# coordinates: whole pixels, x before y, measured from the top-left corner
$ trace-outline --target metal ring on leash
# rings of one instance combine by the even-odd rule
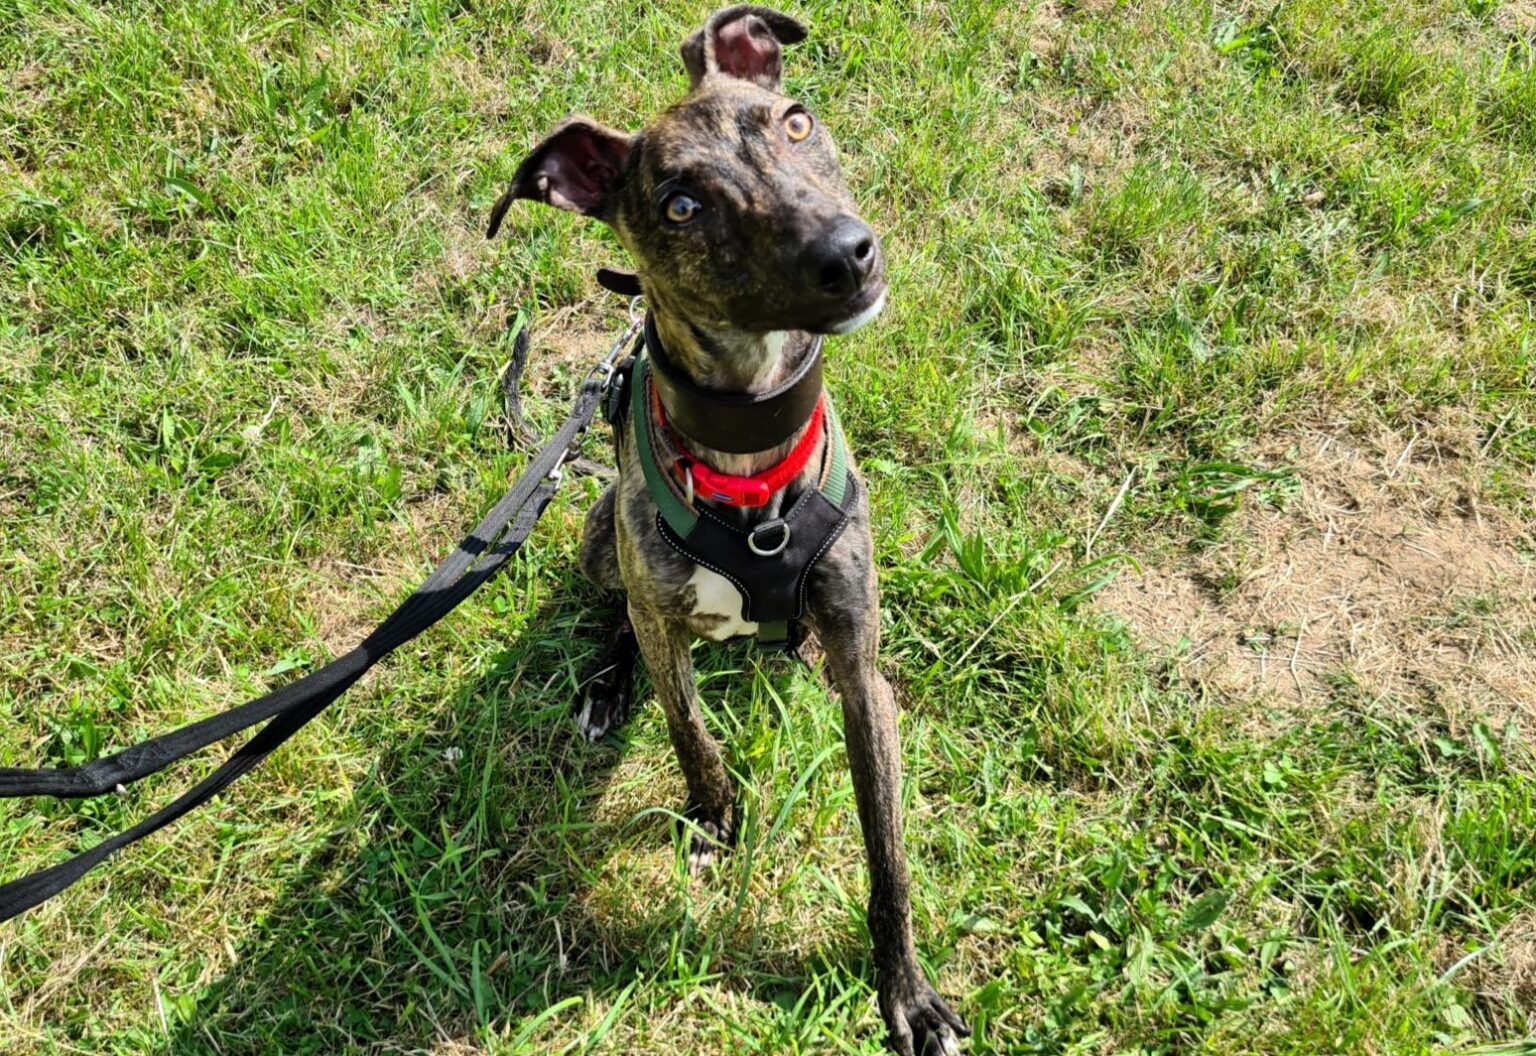
[[[786,548],[790,540],[791,532],[789,524],[781,519],[776,518],[757,526],[747,535],[747,547],[755,555],[761,557],[771,557],[782,553]],[[757,536],[760,531],[776,528],[781,529],[781,536],[776,547],[765,549],[759,546],[757,542]]]

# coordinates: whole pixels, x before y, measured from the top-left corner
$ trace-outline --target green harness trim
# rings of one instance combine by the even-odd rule
[[[656,457],[651,441],[645,400],[648,389],[648,357],[642,352],[636,355],[630,378],[630,419],[635,436],[637,453],[649,493],[667,523],[679,537],[687,539],[698,522],[698,515],[678,497],[666,479]]]
[[[829,396],[826,403],[829,418],[830,466],[822,491],[835,506],[841,507],[844,501],[847,479],[847,454],[846,443],[835,408]]]
[[[759,622],[756,639],[759,645],[764,647],[785,648],[791,645],[790,621]]]

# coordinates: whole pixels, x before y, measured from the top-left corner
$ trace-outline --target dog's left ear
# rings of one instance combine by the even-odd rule
[[[486,237],[494,237],[511,203],[520,198],[539,200],[556,207],[607,220],[614,195],[622,182],[622,175],[636,137],[615,131],[585,117],[573,117],[564,122],[539,144],[519,166],[508,188],[492,209]]]
[[[681,46],[681,54],[690,78],[690,87],[695,89],[707,74],[720,73],[755,83],[769,90],[778,91],[782,70],[782,46],[798,43],[807,37],[807,27],[790,16],[765,6],[739,5],[716,12],[701,29],[690,36]]]

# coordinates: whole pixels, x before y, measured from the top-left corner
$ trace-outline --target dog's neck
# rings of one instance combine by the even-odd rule
[[[815,348],[814,336],[802,331],[781,331],[762,333],[699,325],[653,305],[655,325],[668,359],[698,386],[724,393],[764,393],[789,377]],[[681,436],[691,452],[711,467],[727,474],[754,475],[783,460],[804,434],[804,426],[779,445],[764,451],[744,454],[722,452],[701,444],[695,437]]]
[[[752,332],[722,327],[704,326],[660,310],[654,310],[657,331],[670,359],[701,387],[724,393],[754,394],[767,391],[789,376],[814,346],[814,336],[802,331]]]

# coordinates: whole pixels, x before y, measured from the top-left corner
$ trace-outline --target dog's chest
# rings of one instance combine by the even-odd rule
[[[739,636],[756,635],[759,624],[742,619],[743,597],[731,582],[719,574],[701,565],[696,565],[688,584],[694,588],[694,605],[689,615],[691,628],[698,635],[717,641]]]

